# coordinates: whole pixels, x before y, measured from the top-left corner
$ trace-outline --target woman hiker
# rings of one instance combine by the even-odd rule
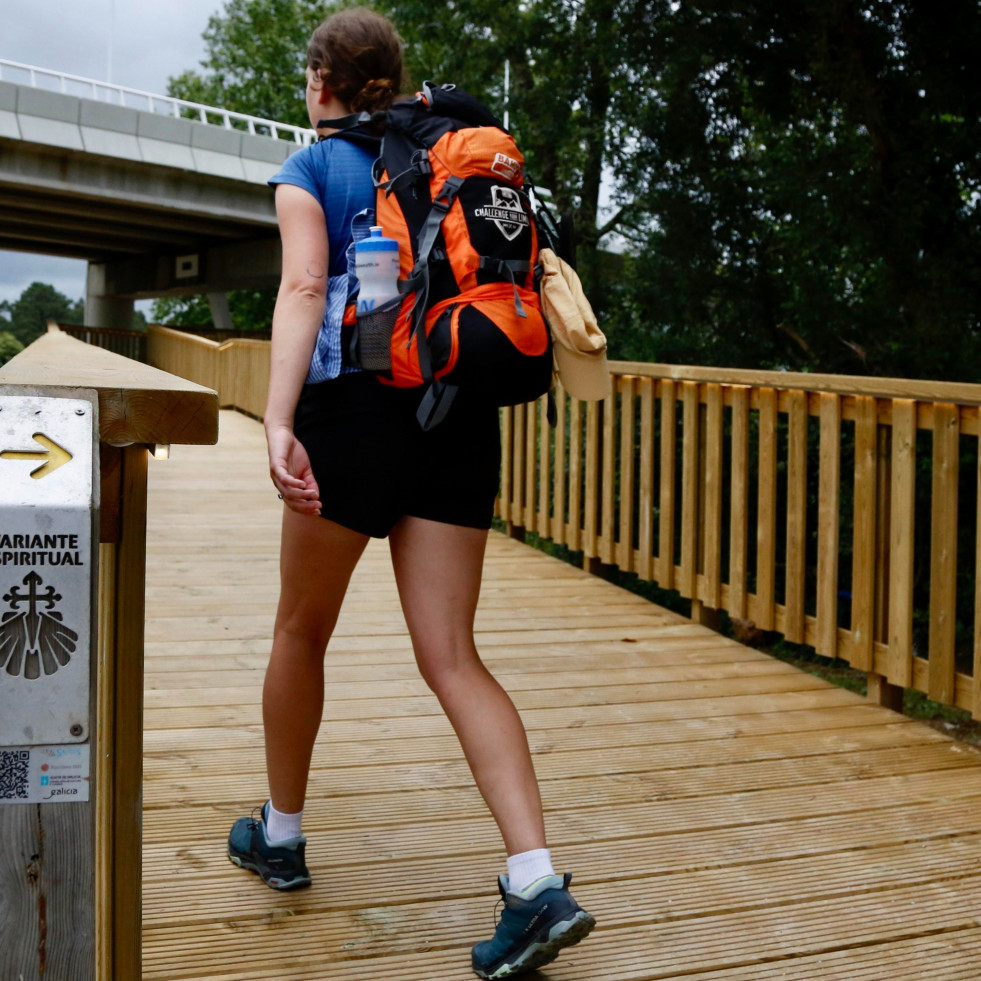
[[[505,905],[493,937],[472,947],[472,968],[482,978],[502,978],[543,965],[588,934],[595,921],[569,894],[569,876],[556,876],[547,847],[540,795],[524,727],[510,698],[481,662],[474,643],[473,627],[486,541],[499,480],[500,444],[497,408],[486,404],[468,404],[462,392],[444,422],[424,433],[414,417],[421,392],[383,386],[370,374],[341,364],[340,327],[330,283],[340,283],[341,307],[346,296],[346,257],[354,215],[374,207],[373,152],[322,128],[321,140],[292,155],[272,179],[282,243],[282,279],[274,312],[269,392],[265,418],[270,474],[284,504],[281,541],[281,591],[263,694],[263,715],[270,796],[258,817],[238,819],[229,833],[228,855],[235,864],[258,873],[272,889],[289,889],[310,885],[301,824],[312,752],[323,711],[325,653],[350,577],[370,537],[388,537],[398,590],[419,670],[453,725],[477,785],[503,837],[508,873],[498,880]],[[306,99],[311,125],[355,112],[387,109],[400,93],[403,75],[401,41],[390,21],[362,7],[336,13],[316,29],[308,45]]]

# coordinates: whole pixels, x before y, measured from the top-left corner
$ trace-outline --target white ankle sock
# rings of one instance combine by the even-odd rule
[[[300,836],[302,824],[303,809],[296,813],[286,814],[277,811],[270,800],[266,809],[265,831],[267,841],[271,843],[283,841]]]
[[[554,874],[550,853],[547,847],[516,854],[507,857],[507,864],[509,880],[508,891],[512,893],[520,893],[534,882],[542,877]]]

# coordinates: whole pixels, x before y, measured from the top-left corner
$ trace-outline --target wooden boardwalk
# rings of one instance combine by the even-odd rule
[[[688,981],[888,981],[981,978],[981,756],[922,726],[729,640],[500,535],[492,535],[478,620],[479,648],[523,712],[541,780],[553,853],[560,868],[576,872],[575,894],[599,919],[598,931],[538,975],[561,981],[684,979]],[[259,699],[276,600],[279,504],[266,474],[262,428],[248,417],[227,412],[218,447],[174,447],[171,461],[151,464],[147,604],[144,823],[144,979],[465,981],[469,977],[469,945],[493,931],[496,874],[504,868],[499,840],[436,701],[416,676],[384,544],[372,544],[358,569],[328,657],[327,706],[312,775],[305,827],[314,886],[297,894],[277,894],[229,863],[223,853],[229,824],[265,798]]]

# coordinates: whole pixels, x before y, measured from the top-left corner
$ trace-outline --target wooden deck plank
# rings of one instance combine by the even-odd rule
[[[952,862],[969,861],[981,843],[977,834],[937,840],[926,855],[920,842],[908,842],[802,856],[780,856],[737,864],[639,874],[636,868],[629,868],[611,847],[597,852],[594,882],[610,877],[648,893],[659,916],[674,919],[771,906],[776,902],[793,902],[800,895],[825,898],[948,878]],[[419,899],[409,883],[397,883],[381,869],[371,869],[361,896],[347,900],[347,906],[312,890],[295,898],[290,907],[297,916],[364,905],[394,905]],[[168,931],[187,922],[187,902],[193,906],[195,931],[206,936],[210,924],[221,921],[222,914],[205,895],[190,899],[160,883],[150,917],[154,934],[148,934],[148,941],[159,944],[169,941]],[[471,875],[460,879],[449,874],[452,858],[436,869],[444,873],[439,895],[448,898],[465,898],[469,891],[479,891],[481,883]],[[242,909],[238,922],[267,918],[266,904]],[[328,878],[339,878],[347,872],[342,870],[326,872]],[[213,878],[214,888],[221,889],[218,878]]]
[[[796,779],[802,760],[814,756],[819,770],[835,776],[850,772],[861,774],[890,762],[897,753],[904,772],[914,772],[919,760],[932,759],[932,765],[944,768],[970,764],[945,746],[934,754],[907,754],[909,747],[923,747],[924,741],[916,738],[922,727],[907,727],[910,735],[900,739],[894,732],[871,729],[862,733],[860,750],[826,743],[813,747],[810,754],[792,755],[786,737],[661,746],[653,745],[569,749],[559,752],[549,742],[542,753],[533,748],[538,776],[544,781],[603,774],[665,774],[665,784],[658,783],[659,792],[666,796],[667,785],[680,779],[674,771],[683,765],[700,793],[707,793],[725,777],[725,766],[756,766],[760,774],[742,768],[732,773],[763,787],[763,780]],[[470,785],[469,772],[450,737],[434,737],[430,740],[414,740],[406,750],[406,762],[392,762],[383,741],[375,741],[375,763],[351,762],[371,757],[371,747],[364,753],[347,753],[348,765],[344,765],[330,747],[328,758],[314,763],[318,787],[333,800],[343,796]],[[185,792],[198,779],[229,781],[228,772],[251,774],[261,771],[264,762],[261,748],[224,747],[221,753],[208,757],[187,749],[145,758],[145,808],[172,806],[175,786]],[[435,758],[425,758],[434,751],[426,744],[436,742],[443,752]],[[780,764],[767,772],[758,765],[770,759]],[[744,746],[732,747],[730,742],[742,742]]]
[[[627,688],[639,690],[657,684],[668,698],[673,691],[679,698],[685,689],[700,693],[699,682],[746,681],[751,679],[765,691],[773,683],[781,690],[785,681],[799,682],[800,674],[793,666],[774,661],[769,664],[756,661],[725,666],[720,664],[611,668],[605,670],[598,666],[579,671],[510,672],[506,668],[498,673],[500,682],[512,693],[522,691],[579,689],[583,691]],[[248,686],[231,687],[227,685],[228,677],[220,672],[209,672],[205,684],[170,687],[164,691],[150,686],[146,694],[146,706],[151,707],[170,706],[175,700],[186,706],[256,703],[262,685],[253,683]],[[399,697],[426,694],[426,684],[419,678],[382,679],[369,677],[362,681],[341,681],[331,676],[327,684],[328,699],[336,702]],[[669,689],[669,683],[680,683],[685,687]]]
[[[599,917],[599,930],[544,971],[552,981],[646,981],[682,977],[704,981],[880,981],[919,978],[976,979],[981,935],[973,910],[981,899],[981,756],[935,732],[738,644],[500,535],[490,536],[477,643],[523,713],[541,783],[553,851],[561,867],[576,871],[576,896]],[[469,945],[490,934],[496,873],[504,868],[500,842],[437,703],[416,675],[384,543],[372,544],[356,574],[327,659],[327,714],[316,749],[305,822],[314,887],[296,894],[277,894],[226,862],[224,842],[231,820],[262,801],[264,778],[259,701],[276,600],[279,503],[268,481],[261,426],[241,415],[222,413],[218,448],[176,447],[171,461],[151,466],[146,682],[144,816],[144,978],[156,981],[372,981],[392,974],[402,981],[447,981],[469,977]]]
[[[568,726],[599,725],[609,722],[668,720],[687,714],[708,718],[742,713],[749,716],[779,711],[782,705],[788,710],[854,705],[860,700],[851,693],[833,689],[816,688],[812,691],[775,693],[771,695],[733,695],[727,698],[682,699],[682,705],[675,702],[624,702],[613,704],[575,704],[556,706],[550,699],[545,706],[523,705],[528,710],[523,717],[526,729],[553,728],[564,721]],[[145,712],[147,728],[199,728],[205,725],[241,726],[256,724],[255,705],[243,706],[224,706],[219,709],[188,711],[176,708],[152,709]],[[365,723],[360,731],[404,736],[425,731],[446,732],[448,725],[440,714],[387,715],[382,712],[376,717],[346,717],[339,713],[330,715],[325,724],[329,730],[337,722],[349,724]],[[348,731],[358,731],[356,725]]]
[[[744,868],[792,859],[812,858],[910,844],[920,848],[921,856],[931,853],[935,845],[962,837],[975,841],[977,799],[950,804],[934,802],[903,808],[893,815],[886,811],[770,823],[763,826],[726,827],[680,832],[663,839],[650,834],[630,841],[627,849],[623,841],[571,843],[564,851],[569,863],[584,869],[583,882],[677,873],[686,874],[710,868]],[[418,899],[418,877],[430,875],[445,896],[483,895],[487,877],[499,870],[499,856],[494,845],[470,850],[464,863],[458,855],[410,857],[393,864],[387,856],[339,855],[324,838],[310,842],[310,859],[317,862],[326,888],[287,896],[267,895],[250,880],[228,874],[226,859],[205,841],[175,850],[171,841],[146,847],[148,878],[153,883],[145,904],[159,916],[172,916],[181,903],[209,903],[208,918],[221,919],[229,915],[220,897],[248,895],[256,905],[237,908],[236,917],[266,916],[270,908],[301,909],[366,904],[397,904]],[[353,876],[361,880],[360,892],[353,896],[330,885]],[[185,876],[208,882],[208,890],[189,894]],[[214,811],[214,824],[224,815]]]
[[[888,908],[889,900],[917,902],[917,923],[905,925],[909,934],[935,933],[938,928],[969,928],[975,926],[970,910],[949,910],[943,894],[948,888],[969,900],[981,895],[981,876],[950,883],[916,874],[915,866],[909,867],[911,884],[890,885],[888,874],[880,883],[871,864],[858,892],[850,892],[845,880],[839,883],[839,890],[801,904],[792,900],[774,907],[764,876],[745,880],[750,887],[739,905],[689,918],[675,914],[668,897],[646,879],[622,882],[618,898],[605,898],[595,886],[581,890],[609,927],[577,955],[598,964],[601,955],[624,948],[649,953],[648,974],[619,973],[616,957],[602,977],[675,977],[677,957],[684,955],[687,962],[740,966],[765,960],[783,939],[768,932],[766,921],[755,915],[765,909],[781,928],[794,930],[792,945],[803,952],[840,948],[842,940],[859,941],[887,935],[903,924],[905,910]],[[266,918],[236,923],[235,929],[216,930],[211,922],[151,932],[147,945],[172,959],[193,957],[198,964],[224,965],[248,942],[250,967],[318,963],[327,967],[351,950],[402,950],[410,955],[420,947],[452,949],[458,946],[458,937],[487,913],[479,898],[456,900],[447,916],[447,903],[441,898],[413,903],[411,924],[405,924],[392,907],[322,911],[319,931],[313,933],[306,915],[273,920]],[[837,934],[812,918],[830,909],[837,901],[840,916],[849,920]],[[641,912],[652,893],[661,901],[660,912],[651,922]],[[174,977],[167,970],[149,977]],[[558,976],[559,963],[547,973]]]
[[[611,722],[606,725],[541,727],[527,730],[532,753],[576,752],[582,749],[654,743],[663,747],[663,752],[699,752],[701,742],[718,742],[728,747],[742,738],[773,736],[778,739],[776,755],[808,755],[801,748],[821,745],[819,733],[832,733],[843,747],[853,747],[864,732],[875,732],[901,746],[912,721],[901,717],[889,725],[862,704],[848,707],[726,717],[671,719],[640,724]],[[338,723],[327,720],[322,724],[317,744],[321,753],[329,747],[330,765],[347,766],[357,762],[444,759],[449,746],[452,757],[458,756],[456,739],[425,717],[412,728],[404,727],[396,741],[375,722]],[[159,729],[146,732],[144,761],[150,766],[155,758],[169,759],[185,753],[200,761],[210,761],[215,750],[262,748],[262,726],[255,723],[233,729],[213,726],[194,729]],[[794,753],[785,752],[789,735],[794,735]],[[942,738],[925,727],[915,726],[917,732]],[[213,758],[222,766],[223,754]]]
[[[645,919],[642,894],[618,923],[549,968],[549,978],[591,977],[637,981],[672,978],[694,966],[717,970],[743,967],[782,957],[818,953],[883,941],[899,935],[899,939],[974,928],[973,908],[981,897],[981,878],[971,877],[956,881],[919,883],[913,886],[772,907],[762,917],[757,909],[683,919]],[[416,965],[426,964],[431,976],[466,977],[452,962],[464,952],[456,938],[481,918],[478,902],[456,901],[448,910],[446,902],[415,903],[409,923],[393,915],[391,908],[365,909],[355,918],[359,931],[344,924],[314,932],[302,918],[288,917],[260,921],[253,930],[240,925],[227,931],[225,944],[214,939],[189,952],[181,936],[165,952],[156,971],[145,972],[145,978],[172,979],[188,977],[177,965],[188,958],[198,971],[214,965],[224,978],[244,981],[268,977],[271,970],[277,978],[385,976],[385,964],[394,954],[402,965],[398,977]],[[602,890],[583,890],[582,895],[603,915],[613,920],[619,907],[612,900],[602,901]],[[907,910],[915,904],[917,921],[909,923]],[[374,949],[380,956],[365,964]],[[246,944],[250,957],[240,958]],[[229,968],[229,960],[242,966]]]

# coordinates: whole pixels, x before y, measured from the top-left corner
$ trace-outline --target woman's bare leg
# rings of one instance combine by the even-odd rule
[[[322,717],[324,696],[324,656],[352,573],[368,538],[328,520],[284,509],[280,560],[281,590],[271,655],[266,673],[263,694],[263,715],[268,778],[273,806],[282,813],[295,813],[303,809],[312,750]]]
[[[406,516],[392,529],[390,544],[399,594],[421,674],[439,700],[457,734],[478,787],[498,825],[509,855],[546,847],[540,794],[523,724],[509,696],[482,664],[474,644],[473,623],[479,592],[487,532]]]

